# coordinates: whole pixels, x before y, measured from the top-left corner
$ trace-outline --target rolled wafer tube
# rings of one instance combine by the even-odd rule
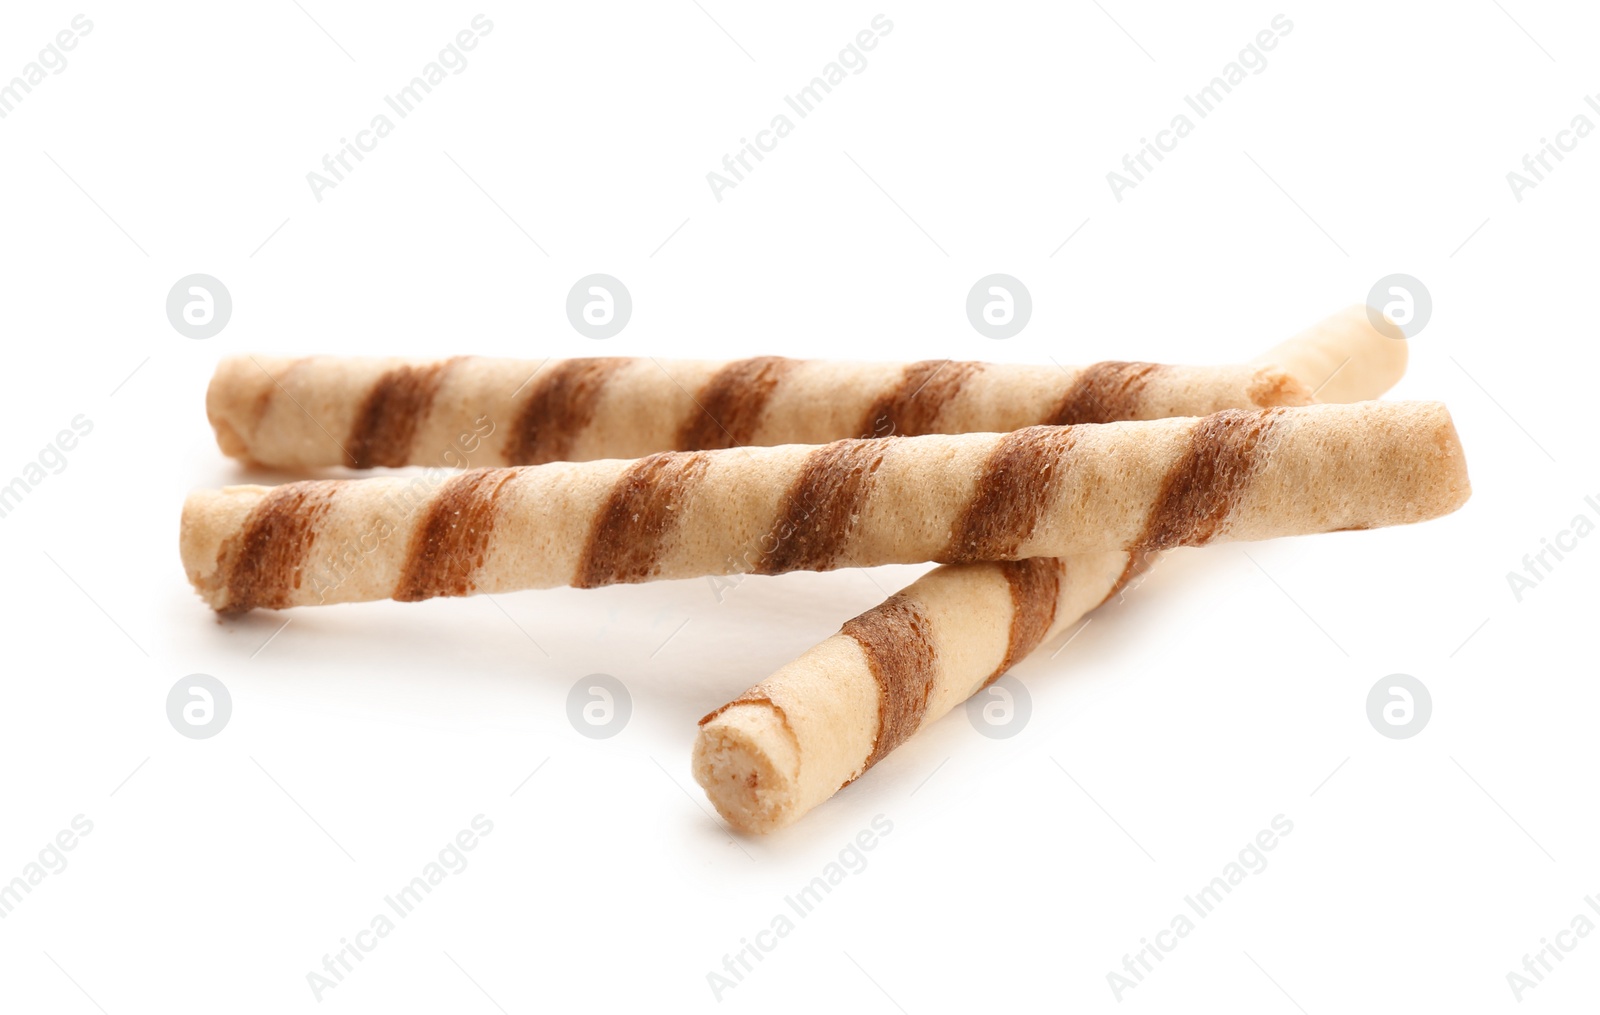
[[[693,773],[720,814],[741,831],[765,833],[788,825],[850,783],[928,723],[938,719],[1052,637],[1115,594],[1149,557],[1126,550],[1102,553],[937,567],[896,595],[845,624],[841,630],[732,701],[702,718],[693,753]]]
[[[768,356],[728,362],[610,358],[528,361],[467,357],[439,360],[321,357],[290,359],[243,356],[222,360],[207,391],[207,411],[221,449],[232,456],[279,468],[464,465],[503,466],[641,456],[667,450],[707,450],[749,445],[822,444],[841,439],[937,433],[1007,432],[1024,427],[1210,414],[1221,409],[1303,405],[1312,401],[1309,389],[1276,365],[1185,366],[1113,361],[1073,368],[932,360],[908,364],[797,360]]]
[[[905,563],[1009,560],[1119,549],[1143,550],[1416,522],[1452,511],[1469,495],[1465,464],[1451,418],[1442,403],[1371,403],[1225,411],[1205,417],[1063,427],[1031,427],[1008,434],[938,435],[653,455],[642,459],[468,471],[419,492],[426,479],[384,478],[241,487],[191,494],[184,507],[179,548],[191,581],[210,605],[225,612],[390,598],[402,600],[571,585],[585,587],[660,579]]]
[[[1153,558],[1152,554],[1112,552],[1071,557],[954,565],[936,568],[879,606],[846,623],[839,632],[701,720],[692,758],[693,774],[721,815],[740,831],[765,833],[792,823],[859,776],[910,737],[1122,589]],[[1278,346],[1262,358],[1288,368],[1331,401],[1377,398],[1404,374],[1405,344],[1368,327],[1364,308],[1355,308]]]

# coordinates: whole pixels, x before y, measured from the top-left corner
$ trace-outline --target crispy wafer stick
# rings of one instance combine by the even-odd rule
[[[936,435],[653,455],[642,459],[468,471],[417,494],[417,479],[383,478],[240,487],[192,494],[184,506],[180,547],[190,580],[210,605],[226,612],[390,598],[402,600],[571,585],[579,587],[749,572],[768,574],[892,563],[991,561],[1124,549],[1143,550],[1416,522],[1455,510],[1469,494],[1465,465],[1450,416],[1441,403],[1371,403],[1225,411],[1205,417],[1063,427],[1033,427],[1006,434]]]
[[[846,623],[841,630],[736,699],[703,717],[693,753],[693,774],[721,815],[742,832],[767,832],[789,825],[870,768],[901,743],[1117,593],[1154,558],[1151,554],[1113,552],[1069,557],[937,567],[882,604]],[[1263,358],[1285,366],[1330,400],[1377,398],[1399,379],[1407,361],[1404,343],[1364,326],[1365,310],[1334,318],[1275,348]]]
[[[1068,626],[1116,594],[1150,557],[1116,550],[1106,553],[942,566],[843,626],[841,630],[746,692],[702,718],[693,753],[693,773],[720,814],[740,831],[765,833],[788,825],[853,781],[924,726],[935,721]]]
[[[1302,405],[1312,401],[1309,389],[1274,364],[1205,367],[1112,361],[1070,368],[933,360],[908,364],[798,360],[767,356],[729,362],[661,361],[650,358],[586,358],[540,362],[467,357],[431,361],[340,357],[275,358],[244,356],[222,360],[207,391],[207,411],[221,449],[231,456],[279,468],[465,465],[505,466],[640,456],[668,450],[707,450],[749,445],[820,444],[847,438],[1009,431],[1030,426],[1204,415],[1223,409]]]

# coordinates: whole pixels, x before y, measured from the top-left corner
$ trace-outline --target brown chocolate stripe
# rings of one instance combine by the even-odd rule
[[[1140,411],[1143,389],[1152,375],[1163,369],[1160,365],[1141,362],[1105,361],[1082,368],[1071,386],[1059,401],[1046,422],[1055,425],[1067,425],[1083,423],[1103,423],[1137,419],[1142,415]]]
[[[516,421],[506,451],[507,463],[513,465],[531,465],[570,459],[577,436],[592,422],[600,392],[615,373],[634,362],[627,358],[574,358],[560,361],[538,372]]]
[[[605,504],[594,520],[573,581],[574,587],[589,588],[611,584],[644,582],[660,571],[660,559],[684,512],[680,509],[687,493],[704,475],[708,465],[706,452],[662,452],[634,461],[615,482]]]
[[[255,608],[283,609],[290,605],[291,592],[300,587],[322,516],[326,514],[340,485],[337,481],[309,481],[282,485],[271,490],[251,509],[238,536],[224,542],[219,552],[218,569],[227,590],[226,605],[218,612],[239,614]]]
[[[469,595],[476,589],[475,576],[485,559],[494,527],[496,502],[503,485],[517,474],[513,469],[478,469],[456,475],[443,484],[428,505],[427,514],[412,536],[400,577],[392,597],[400,601],[418,601],[432,597]]]
[[[1076,435],[1069,427],[1034,426],[1004,435],[991,453],[973,495],[956,526],[942,562],[1012,559],[1031,535],[1051,501],[1054,489],[1066,471]]]
[[[1217,536],[1270,449],[1262,444],[1269,439],[1283,409],[1254,410],[1228,409],[1199,420],[1191,430],[1185,451],[1163,479],[1161,490],[1121,574],[1099,606],[1122,593],[1135,579],[1153,567],[1163,550],[1176,546],[1202,545]]]
[[[843,440],[819,447],[807,454],[781,505],[776,523],[763,539],[762,554],[753,569],[756,574],[774,574],[797,570],[825,571],[837,565],[845,550],[872,486],[872,481],[892,438],[883,441]]]
[[[916,732],[923,718],[936,678],[936,658],[931,621],[916,599],[901,593],[844,624],[840,632],[860,643],[878,688],[878,728],[871,751],[862,769],[866,771]]]
[[[906,365],[898,384],[878,397],[862,419],[860,434],[864,437],[915,436],[939,432],[936,428],[937,417],[943,408],[960,390],[969,378],[982,371],[982,363],[946,360],[927,360]]]
[[[706,382],[695,396],[696,408],[679,433],[677,447],[681,450],[706,450],[736,447],[752,443],[764,409],[775,388],[795,366],[795,361],[781,357],[764,356],[728,362]]]
[[[1217,537],[1263,459],[1262,447],[1284,409],[1245,410],[1228,409],[1197,420],[1189,433],[1189,442],[1182,455],[1167,472],[1142,531],[1131,548],[1136,551],[1155,551],[1177,546],[1200,546]]]
[[[1027,656],[1042,642],[1056,615],[1062,577],[1062,561],[1058,558],[1039,557],[1018,561],[1005,562],[998,564],[1008,583],[1012,601],[1013,611],[1005,657],[984,684],[990,685],[1019,661]]]
[[[448,370],[464,356],[444,361],[418,365],[406,364],[385,372],[372,387],[357,414],[346,442],[346,449],[355,468],[398,467],[410,464],[412,445],[419,423],[426,415]]]

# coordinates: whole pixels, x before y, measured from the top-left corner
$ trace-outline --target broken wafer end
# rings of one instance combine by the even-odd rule
[[[271,370],[284,374],[293,360],[245,355],[224,357],[218,364],[206,391],[206,413],[219,448],[225,455],[249,463],[254,461],[246,435],[259,419],[262,408],[277,383]]]
[[[229,591],[221,576],[224,543],[227,535],[239,531],[250,512],[270,488],[262,486],[235,486],[216,491],[195,491],[186,498],[181,515],[179,539],[180,556],[190,584],[206,603],[219,612],[229,612]]]
[[[736,702],[703,719],[693,750],[692,772],[719,814],[738,831],[749,833],[768,833],[790,824],[804,812],[799,808],[798,745],[780,710],[769,701]]]

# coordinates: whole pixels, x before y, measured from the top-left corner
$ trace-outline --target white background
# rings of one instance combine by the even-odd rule
[[[1505,978],[1599,893],[1593,616],[1600,538],[1588,538],[1518,603],[1505,577],[1600,496],[1592,439],[1595,186],[1600,138],[1587,138],[1519,203],[1505,175],[1581,112],[1596,75],[1594,11],[1533,0],[1440,5],[987,4],[954,12],[818,3],[761,13],[725,2],[475,7],[286,0],[253,5],[10,5],[0,35],[0,79],[19,72],[82,9],[94,29],[0,124],[0,263],[6,360],[0,482],[10,481],[80,412],[94,430],[0,525],[5,619],[0,878],[11,879],[78,813],[95,829],[0,925],[0,1008],[65,1012],[196,1011],[892,1010],[1571,1011],[1600,987],[1600,934],[1584,940],[1519,1004]],[[215,449],[202,406],[215,360],[235,352],[697,356],[1240,361],[1352,301],[1393,271],[1423,279],[1435,304],[1396,396],[1446,400],[1463,436],[1476,493],[1459,514],[1420,526],[1179,552],[1051,660],[1059,640],[1016,669],[1033,693],[1033,719],[1016,738],[990,741],[952,713],[794,828],[762,839],[730,835],[688,775],[695,720],[915,577],[916,567],[751,579],[719,604],[704,581],[452,601],[348,606],[218,622],[188,589],[176,552],[178,509],[188,489],[287,478],[243,472]],[[319,1004],[305,978],[478,813],[495,825],[478,850]],[[882,11],[894,25],[868,60],[719,204],[704,178]],[[315,200],[305,178],[482,10],[494,31],[342,184]],[[1115,201],[1105,178],[1281,12],[1293,32],[1144,182]],[[1119,1003],[1106,978],[1279,813],[1294,827],[1255,873]],[[880,813],[894,831],[719,1004],[706,979]],[[980,338],[962,312],[967,288],[990,272],[1011,272],[1032,290],[1033,321],[1007,342]],[[612,341],[582,339],[563,315],[567,288],[593,271],[625,280],[635,316]],[[233,319],[210,341],[180,337],[163,313],[167,289],[193,271],[216,275],[233,293]],[[164,715],[169,687],[200,671],[231,689],[232,722],[213,740],[180,738]],[[567,690],[598,671],[630,688],[634,717],[614,740],[584,739],[566,720]],[[1368,689],[1398,671],[1431,689],[1434,717],[1415,739],[1382,738],[1365,718]]]

